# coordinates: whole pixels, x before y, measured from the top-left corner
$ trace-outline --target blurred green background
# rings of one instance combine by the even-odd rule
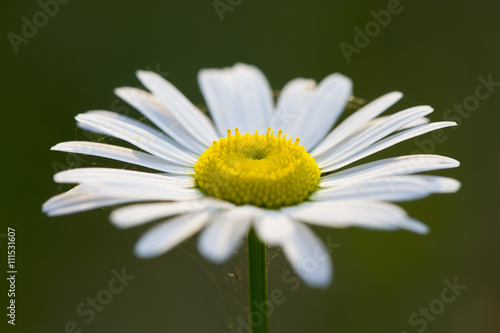
[[[373,14],[392,6],[392,1],[217,1],[227,9],[220,16],[212,1],[73,1],[59,5],[58,11],[44,22],[40,2],[3,0],[0,6],[1,42],[2,180],[2,238],[9,225],[17,231],[17,326],[6,325],[6,314],[1,313],[2,332],[78,332],[71,322],[84,332],[237,332],[237,317],[244,315],[246,291],[245,280],[238,280],[238,272],[245,265],[244,251],[224,266],[212,266],[197,255],[195,238],[174,251],[153,260],[139,260],[133,256],[133,244],[148,226],[122,231],[108,223],[109,209],[49,219],[40,212],[43,201],[66,189],[52,182],[52,175],[59,169],[80,166],[110,166],[105,160],[89,157],[79,157],[48,151],[54,143],[87,138],[75,126],[74,115],[90,109],[109,109],[135,116],[139,115],[112,94],[113,87],[140,85],[134,75],[135,69],[152,69],[164,75],[197,104],[204,104],[195,79],[199,68],[229,66],[241,61],[261,67],[275,89],[279,89],[290,79],[301,76],[319,80],[333,72],[341,72],[353,79],[355,95],[368,101],[395,89],[406,94],[392,111],[420,104],[430,104],[436,109],[431,117],[435,122],[446,118],[448,108],[472,101],[481,76],[500,83],[499,8],[494,1],[402,1],[386,26],[376,30]],[[463,162],[460,168],[436,173],[461,179],[464,187],[455,195],[439,195],[402,205],[412,216],[427,223],[433,231],[425,237],[402,231],[382,232],[354,229],[339,230],[315,228],[321,238],[339,244],[333,254],[336,272],[333,284],[326,290],[314,290],[302,285],[294,290],[282,278],[290,268],[279,250],[271,261],[270,290],[281,289],[287,300],[276,306],[271,318],[272,332],[424,332],[483,333],[500,331],[499,202],[498,148],[500,87],[493,87],[490,96],[459,117],[460,127],[446,129],[447,140],[427,147],[430,152],[453,157]],[[114,271],[123,270],[135,278],[93,317],[76,313],[79,305],[108,287]],[[454,279],[468,288],[443,309],[438,306],[445,279],[453,283]],[[368,23],[372,37],[346,59],[340,46],[343,42],[355,46],[356,26],[363,31]],[[378,158],[408,154],[422,148],[413,139],[376,156]],[[9,41],[9,32],[21,36],[25,18],[32,23],[34,14],[40,26],[27,40]],[[439,314],[427,319],[417,312],[430,304]],[[0,262],[6,263],[6,239],[0,238]],[[7,283],[2,283],[2,307],[5,311]],[[411,316],[420,323],[410,324]],[[419,139],[432,139],[431,133]]]

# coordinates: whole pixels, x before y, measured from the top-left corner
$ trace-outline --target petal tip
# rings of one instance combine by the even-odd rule
[[[324,271],[319,274],[306,276],[302,276],[303,281],[304,279],[305,284],[309,286],[309,287],[321,289],[326,289],[330,286],[333,279],[333,271],[330,267],[329,269]]]
[[[151,259],[156,257],[160,255],[160,253],[157,253],[159,252],[152,249],[141,241],[140,241],[135,245],[134,250],[134,254],[138,257],[142,259]]]
[[[126,95],[130,93],[131,92],[131,88],[129,87],[116,87],[118,88],[114,88],[113,91],[114,94],[121,98],[124,95]]]
[[[401,226],[404,229],[421,235],[425,235],[429,233],[430,232],[430,228],[428,226],[421,222],[417,220],[410,218],[409,218],[405,220]]]

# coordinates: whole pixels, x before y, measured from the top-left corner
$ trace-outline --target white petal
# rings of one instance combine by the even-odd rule
[[[174,165],[159,157],[131,149],[117,146],[93,142],[77,141],[59,143],[52,147],[51,150],[97,156],[103,157],[142,166],[149,168],[174,174],[193,174],[195,173],[193,168]]]
[[[212,123],[209,118],[198,109],[175,87],[172,84],[156,73],[148,71],[137,71],[137,76],[144,86],[160,99],[164,105],[181,125],[195,138],[205,145],[210,146],[214,140],[218,139]]]
[[[306,104],[302,109],[295,119],[287,134],[292,137],[300,137],[300,143],[308,150],[315,146],[331,129],[345,107],[351,94],[352,88],[352,83],[350,79],[340,74],[336,73],[328,76],[319,84]]]
[[[71,204],[77,201],[81,201],[85,199],[94,199],[95,197],[84,191],[85,186],[80,185],[73,188],[68,191],[54,196],[45,202],[42,206],[42,211],[45,212],[52,209],[64,206],[65,205]]]
[[[258,237],[264,242],[270,245],[277,246],[282,245],[284,241],[293,235],[296,231],[296,224],[286,215],[279,211],[267,210],[262,209],[256,217],[255,223],[255,227]]]
[[[129,170],[106,168],[77,168],[75,169],[65,170],[54,175],[54,181],[60,183],[75,183],[98,182],[114,182],[126,184],[131,184],[135,183],[147,185],[148,184],[162,186],[169,188],[173,187],[178,188],[190,188],[194,187],[194,180],[192,176],[174,176]]]
[[[330,284],[333,276],[333,265],[329,254],[326,248],[320,239],[313,233],[309,227],[300,223],[294,221],[296,228],[296,232],[284,242],[283,247],[284,253],[287,258],[296,272],[308,286],[312,287],[325,288]]]
[[[311,153],[314,158],[326,152],[353,133],[358,129],[383,112],[402,98],[403,94],[399,92],[391,92],[375,100],[364,106],[350,116],[335,128]]]
[[[228,129],[234,130],[237,127],[241,127],[245,120],[239,109],[239,104],[236,98],[238,92],[234,83],[234,77],[231,69],[227,68],[222,70],[214,69],[205,69],[200,71],[198,75],[198,83],[213,119],[219,136],[226,137]]]
[[[323,226],[341,228],[355,226],[372,229],[391,230],[399,228],[400,222],[407,219],[407,214],[403,209],[395,205],[384,202],[353,200],[337,200],[339,201],[306,202],[297,206],[282,208],[282,211],[294,218],[306,222]]]
[[[256,216],[255,226],[258,237],[264,242],[270,245],[278,246],[282,245],[286,257],[290,262],[296,273],[304,280],[307,285],[314,287],[327,287],[331,280],[333,275],[333,269],[330,257],[327,250],[322,243],[307,226],[293,220],[287,215],[280,211],[266,210],[260,210],[260,214]]]
[[[356,161],[401,142],[420,135],[445,127],[456,126],[456,122],[437,122],[408,129],[408,130],[395,134],[368,147],[344,160],[334,158],[328,162],[329,164],[325,166],[325,170],[333,171],[348,165]]]
[[[194,153],[187,151],[184,147],[174,140],[172,138],[168,137],[166,133],[159,131],[155,128],[149,125],[142,121],[115,112],[104,110],[89,110],[84,113],[80,114],[75,117],[76,119],[79,115],[94,116],[103,119],[107,123],[115,124],[119,124],[124,127],[120,130],[131,128],[135,130],[135,129],[139,129],[144,131],[148,133],[153,133],[160,139],[167,142],[186,154],[195,158],[197,155]],[[90,124],[91,127],[94,124]]]
[[[213,207],[230,209],[233,205],[224,201],[208,198],[199,198],[201,199],[175,202],[168,202],[150,203],[131,205],[117,209],[110,217],[112,223],[119,228],[129,228],[162,218],[164,218],[175,215],[184,214],[205,209],[209,207]]]
[[[426,180],[433,191],[433,193],[454,193],[458,191],[461,187],[461,183],[454,179],[446,177],[426,175],[419,175],[413,177],[418,177]]]
[[[297,118],[309,100],[313,93],[317,83],[313,79],[296,78],[287,83],[282,90],[277,101],[276,111],[271,120],[270,125],[276,133],[276,129],[282,129],[284,133],[290,133],[296,125]]]
[[[56,216],[70,214],[114,205],[121,204],[133,201],[131,198],[111,198],[87,193],[82,190],[82,186],[78,186],[64,193],[54,196],[43,204],[42,211],[49,216]]]
[[[418,126],[430,123],[430,119],[426,117],[421,117],[423,118],[416,119],[416,120],[409,123],[400,128],[399,130],[404,130],[412,128]]]
[[[63,207],[59,207],[46,211],[46,216],[59,216],[72,214],[105,207],[128,203],[135,200],[127,199],[108,198],[96,197],[98,198],[91,199],[87,198],[77,203],[76,202],[72,204]]]
[[[378,177],[403,175],[421,172],[458,167],[461,163],[451,158],[437,155],[427,155],[411,155],[385,159],[365,164],[351,168],[325,176],[320,179],[320,187],[326,187],[337,186],[341,184],[364,181],[365,180]]]
[[[444,193],[458,190],[457,181],[449,178],[441,177],[433,177],[429,179],[424,176],[393,176],[389,177],[383,177],[371,179],[357,183],[350,183],[328,188],[322,188],[318,190],[309,198],[314,201],[359,199],[360,200],[397,201],[404,201],[413,200],[425,197],[433,193]]]
[[[358,183],[353,183],[342,186],[320,189],[310,198],[315,201],[346,200],[370,200],[391,201],[396,202],[413,200],[425,197],[432,193],[425,188],[426,182],[413,181],[409,180],[405,181],[398,180],[397,177],[382,177]]]
[[[420,106],[401,111],[391,116],[386,120],[375,127],[372,127],[356,136],[351,140],[329,151],[325,156],[325,158],[319,158],[317,159],[319,167],[325,172],[329,171],[328,165],[330,165],[336,161],[345,159],[355,154],[373,143],[399,129],[403,126],[433,111],[432,107],[426,106]]]
[[[98,128],[92,124],[84,123],[77,121],[76,123],[77,127],[83,130],[104,136],[109,136],[108,132],[105,130],[100,129],[102,128]]]
[[[408,217],[407,219],[403,220],[400,224],[400,228],[403,229],[419,234],[425,234],[429,233],[430,229],[428,226],[417,220]]]
[[[233,129],[237,126],[242,133],[248,132],[252,134],[257,130],[264,131],[269,124],[271,118],[272,112],[273,101],[269,84],[262,72],[256,67],[243,64],[237,64],[231,68],[217,69],[207,69],[199,71],[198,80],[199,84],[210,111],[214,119],[219,135],[226,136],[227,129]]]
[[[386,121],[390,116],[383,116],[374,119],[370,121],[356,130],[339,143],[338,146],[343,144],[346,142],[350,141],[359,134],[371,128],[377,127],[382,123]],[[422,117],[405,125],[400,128],[399,127],[399,131],[409,129],[418,126],[430,123],[430,118]]]
[[[75,117],[78,122],[86,125],[106,134],[126,141],[140,148],[177,165],[189,166],[193,166],[196,161],[197,156],[191,154],[184,150],[180,149],[172,140],[167,138],[165,134],[147,125],[133,119],[115,113],[102,111],[96,112],[95,111],[80,114]]]
[[[202,144],[192,137],[186,129],[180,125],[180,124],[166,107],[153,95],[143,90],[131,87],[122,87],[114,90],[115,94],[134,107],[161,129],[176,141],[186,148],[198,154],[202,153],[209,147]]]
[[[222,263],[229,259],[240,246],[250,226],[254,214],[255,208],[246,206],[242,206],[221,213],[214,216],[212,223],[205,228],[200,235],[198,241],[199,251],[209,260],[215,263]]]
[[[212,212],[209,208],[200,212],[196,212],[172,218],[150,229],[140,238],[135,247],[134,251],[137,256],[143,258],[152,258],[168,251],[196,233],[206,224]]]
[[[125,183],[119,182],[101,182],[97,183],[85,183],[87,192],[107,197],[128,198],[138,201],[152,201],[159,200],[176,201],[193,200],[204,196],[201,192],[194,188],[180,188],[168,186],[162,184],[134,182],[129,182]]]

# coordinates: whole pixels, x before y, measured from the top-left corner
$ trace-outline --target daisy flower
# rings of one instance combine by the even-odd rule
[[[114,93],[138,110],[157,127],[151,126],[127,116],[108,111],[89,111],[76,116],[77,124],[82,129],[123,140],[138,148],[134,149],[94,142],[75,141],[59,143],[52,150],[104,157],[148,168],[149,172],[108,168],[76,168],[57,173],[53,179],[59,183],[80,184],[67,192],[53,197],[43,205],[43,211],[50,216],[69,214],[108,206],[128,204],[117,209],[111,215],[111,222],[121,229],[160,220],[138,240],[134,252],[140,257],[155,257],[171,249],[201,231],[198,240],[199,252],[212,262],[224,262],[234,254],[250,231],[266,244],[280,247],[296,272],[309,286],[322,287],[329,285],[333,275],[333,268],[327,249],[308,225],[342,228],[354,226],[382,230],[404,229],[421,234],[429,232],[427,226],[412,218],[400,207],[392,203],[422,198],[434,193],[456,192],[461,184],[453,179],[416,173],[458,167],[460,162],[450,158],[436,155],[413,155],[394,157],[352,166],[356,162],[405,140],[442,128],[457,125],[453,122],[430,122],[425,116],[434,110],[429,106],[417,106],[386,116],[379,116],[402,97],[401,92],[391,92],[365,105],[335,126],[352,93],[352,80],[340,74],[330,74],[318,84],[311,79],[297,78],[286,84],[275,104],[269,83],[258,68],[243,64],[237,64],[230,68],[200,70],[198,82],[210,113],[210,118],[196,107],[172,84],[154,72],[137,71],[138,78],[149,91],[126,87],[116,89]],[[323,258],[314,265],[308,264],[312,258]]]

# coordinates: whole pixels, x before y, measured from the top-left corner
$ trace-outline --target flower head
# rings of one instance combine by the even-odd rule
[[[141,257],[154,257],[169,250],[201,230],[198,240],[200,252],[208,259],[217,262],[224,262],[237,250],[248,231],[253,228],[261,240],[269,245],[280,246],[296,271],[308,285],[321,287],[330,284],[333,268],[326,248],[307,224],[341,228],[352,226],[383,230],[404,229],[423,234],[429,231],[426,225],[409,217],[404,210],[390,202],[419,199],[434,193],[456,192],[461,184],[453,179],[414,173],[457,167],[460,163],[453,159],[436,155],[413,155],[390,158],[350,167],[351,164],[400,142],[437,129],[457,125],[452,122],[429,123],[425,116],[433,111],[430,106],[416,106],[388,116],[378,117],[402,97],[400,92],[389,93],[367,104],[334,127],[351,96],[352,84],[348,77],[333,73],[318,84],[308,79],[296,78],[286,85],[275,104],[268,83],[263,74],[254,66],[237,64],[231,68],[201,70],[198,80],[212,118],[198,109],[168,81],[153,72],[139,71],[137,75],[149,92],[127,87],[115,89],[115,93],[137,109],[158,127],[153,127],[126,116],[107,111],[90,111],[76,116],[78,127],[123,140],[135,145],[138,150],[100,143],[76,141],[60,143],[53,150],[100,156],[141,166],[154,170],[150,172],[105,168],[82,168],[63,171],[54,176],[55,182],[80,184],[70,191],[53,197],[44,204],[43,209],[48,215],[63,215],[108,206],[135,203],[117,209],[111,216],[111,221],[122,229],[158,220],[162,221],[144,234],[135,247],[136,254]],[[318,266],[305,267],[307,260],[314,257],[324,258]]]
[[[270,127],[265,134],[249,134],[241,135],[237,127],[235,135],[231,136],[231,130],[228,129],[228,137],[217,141],[200,156],[194,167],[195,171],[195,180],[201,191],[207,195],[228,201],[238,205],[253,205],[265,208],[275,209],[285,206],[289,206],[301,203],[306,199],[316,190],[321,172],[315,160],[305,151],[304,147],[299,145],[299,137],[294,141],[282,136],[282,130],[275,138]]]

